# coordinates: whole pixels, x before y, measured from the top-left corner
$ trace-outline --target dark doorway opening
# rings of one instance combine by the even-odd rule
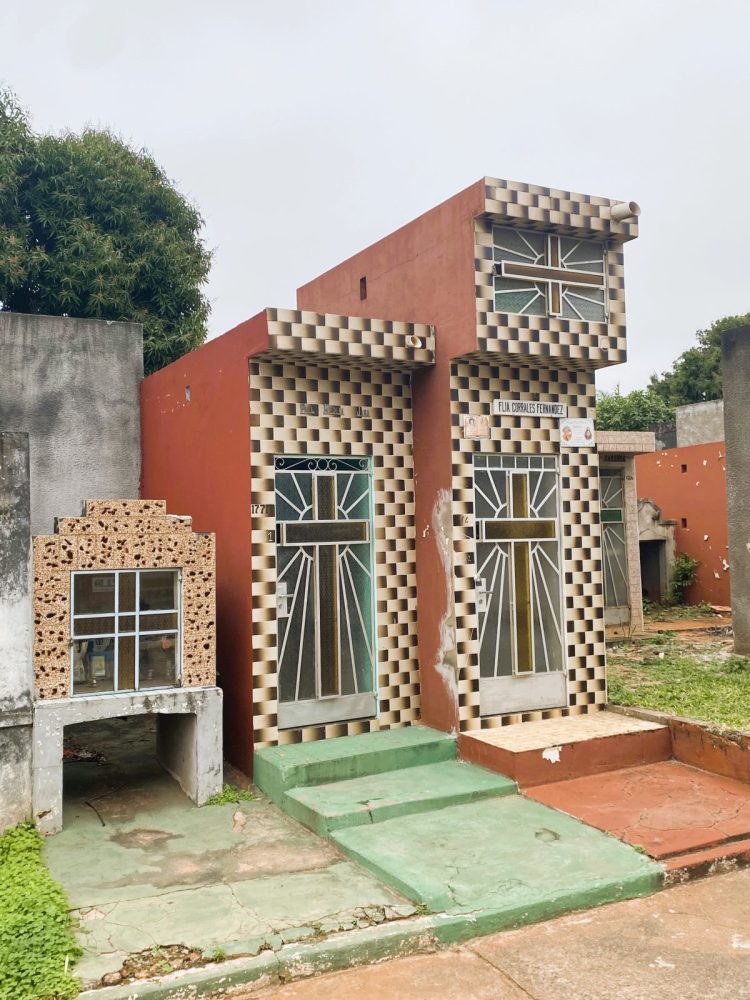
[[[157,757],[157,718],[154,713],[136,716],[111,718],[66,726],[64,732],[63,767],[63,827],[68,827],[70,823],[92,822],[102,826],[135,818],[139,813],[175,800],[185,801],[185,795],[178,784],[162,767]]]
[[[651,540],[639,542],[642,590],[643,597],[652,603],[657,604],[662,603],[666,596],[666,542],[662,540]]]

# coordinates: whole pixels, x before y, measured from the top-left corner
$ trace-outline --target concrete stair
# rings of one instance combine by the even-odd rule
[[[546,720],[461,734],[458,740],[459,753],[463,759],[513,778],[522,789],[668,760],[673,755],[669,728],[665,725],[606,711],[591,714]]]
[[[627,845],[570,817],[516,794],[494,797],[415,814],[398,816],[382,822],[336,830],[329,838],[349,857],[392,888],[435,913],[470,913],[475,936],[580,908],[651,892],[660,885],[663,874],[659,866]]]
[[[439,916],[446,935],[481,934],[582,907],[653,891],[663,879],[662,868],[627,845],[568,816],[519,795],[515,780],[456,758],[456,738],[420,725],[406,728],[258,750],[255,755],[255,779],[258,787],[290,816],[337,846],[343,853],[393,889]]]
[[[397,817],[434,810],[487,798],[514,794],[517,790],[515,782],[508,778],[460,761],[447,760],[441,762],[414,766],[337,782],[291,789],[284,794],[283,808],[294,818],[321,836],[328,837],[334,830],[380,822]]]
[[[421,725],[406,728],[258,750],[255,755],[255,781],[260,790],[292,817],[322,837],[330,838],[335,831],[472,802],[516,794],[518,788],[512,779],[456,759],[456,739],[452,736]]]
[[[451,735],[422,726],[412,726],[397,729],[260,749],[254,753],[254,780],[258,788],[274,802],[284,808],[288,807],[287,792],[300,787],[324,785],[420,766],[456,760],[456,739]]]

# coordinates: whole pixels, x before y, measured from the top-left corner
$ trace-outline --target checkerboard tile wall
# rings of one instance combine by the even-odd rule
[[[504,218],[503,224],[540,231],[553,231],[565,236],[610,239],[620,244],[638,237],[638,221],[634,219],[618,222],[611,218],[611,209],[620,202],[612,199],[502,179],[485,177],[485,212]]]
[[[608,322],[602,323],[543,316],[524,316],[494,312],[493,224],[508,225],[508,218],[484,217],[476,220],[475,233],[475,275],[477,306],[477,356],[505,354],[533,363],[562,365],[576,369],[600,368],[626,362],[626,340],[624,286],[624,256],[621,247],[610,242],[607,249],[606,294],[608,306]]]
[[[432,326],[372,318],[313,313],[308,311],[270,308],[266,310],[268,324],[269,346],[263,357],[287,361],[307,362],[315,358],[326,364],[337,364],[355,365],[359,368],[386,368],[390,370],[409,370],[434,363],[435,333]]]
[[[479,362],[471,359],[451,363],[452,468],[454,577],[460,726],[465,731],[570,714],[579,714],[603,707],[606,701],[604,607],[599,510],[598,461],[596,449],[560,450],[557,419],[491,416],[491,440],[466,440],[461,433],[464,414],[489,414],[494,399],[501,395],[516,398],[536,397],[565,404],[571,417],[594,417],[595,400],[594,373],[493,361]],[[479,667],[474,580],[476,574],[473,505],[473,457],[476,452],[502,454],[559,455],[561,474],[562,546],[569,705],[563,709],[479,718]]]
[[[277,650],[275,541],[273,513],[252,515],[252,590],[254,717],[256,747],[339,736],[407,725],[419,719],[420,705],[416,621],[415,528],[412,448],[411,375],[406,371],[350,368],[316,362],[297,363],[284,359],[250,361],[251,459],[252,495],[254,510],[274,511],[274,456],[298,454],[371,457],[373,466],[379,709],[376,719],[280,731],[277,724]],[[318,404],[319,416],[301,416],[299,404]],[[322,416],[324,402],[342,407],[342,416]],[[369,417],[356,417],[357,407],[369,410]]]

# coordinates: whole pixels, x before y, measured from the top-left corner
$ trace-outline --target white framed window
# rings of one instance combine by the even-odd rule
[[[113,571],[84,571],[71,573],[71,694],[78,696],[173,687],[179,683],[181,642],[180,571],[175,569],[128,570]]]

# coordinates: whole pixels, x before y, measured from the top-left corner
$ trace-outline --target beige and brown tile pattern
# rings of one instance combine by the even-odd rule
[[[606,703],[604,605],[599,514],[598,463],[596,449],[560,450],[557,419],[490,416],[491,439],[472,441],[461,436],[463,415],[491,413],[492,401],[499,396],[529,398],[565,403],[570,417],[593,417],[595,402],[594,373],[553,368],[463,360],[452,363],[451,390],[453,472],[454,578],[458,660],[459,718],[462,731],[585,712],[602,707]],[[476,452],[510,455],[559,455],[561,479],[562,563],[565,599],[564,618],[567,652],[568,708],[485,718],[479,716],[479,667],[474,583],[475,569],[475,548],[473,508],[473,457]]]
[[[606,323],[542,316],[528,316],[494,312],[493,224],[508,225],[508,218],[483,217],[476,220],[475,235],[475,274],[477,305],[477,356],[501,358],[511,356],[532,364],[556,364],[562,367],[583,370],[619,364],[626,360],[626,345],[624,279],[624,255],[620,246],[608,244],[606,263],[606,296],[608,307],[608,319]]]
[[[332,737],[406,725],[418,720],[420,707],[416,622],[415,529],[412,447],[411,379],[409,371],[313,364],[308,357],[306,364],[253,359],[250,364],[251,466],[253,513],[252,532],[253,709],[255,747]],[[372,461],[374,502],[377,645],[378,715],[374,719],[290,730],[278,729],[275,517],[274,512],[274,457],[280,455],[369,457]],[[341,407],[341,416],[325,416],[322,407],[326,403]],[[301,414],[302,404],[319,404],[316,417]]]
[[[264,359],[291,362],[304,362],[315,359],[325,364],[347,364],[362,369],[410,370],[434,363],[435,333],[433,326],[361,317],[321,314],[305,311],[270,308],[266,310],[268,324],[269,348],[263,354]]]
[[[527,183],[487,177],[485,181],[485,209],[488,214],[503,217],[503,224],[535,230],[553,231],[570,237],[610,239],[620,244],[638,237],[638,223],[635,218],[619,222],[612,220],[611,211],[618,201],[607,198],[540,186]]]

